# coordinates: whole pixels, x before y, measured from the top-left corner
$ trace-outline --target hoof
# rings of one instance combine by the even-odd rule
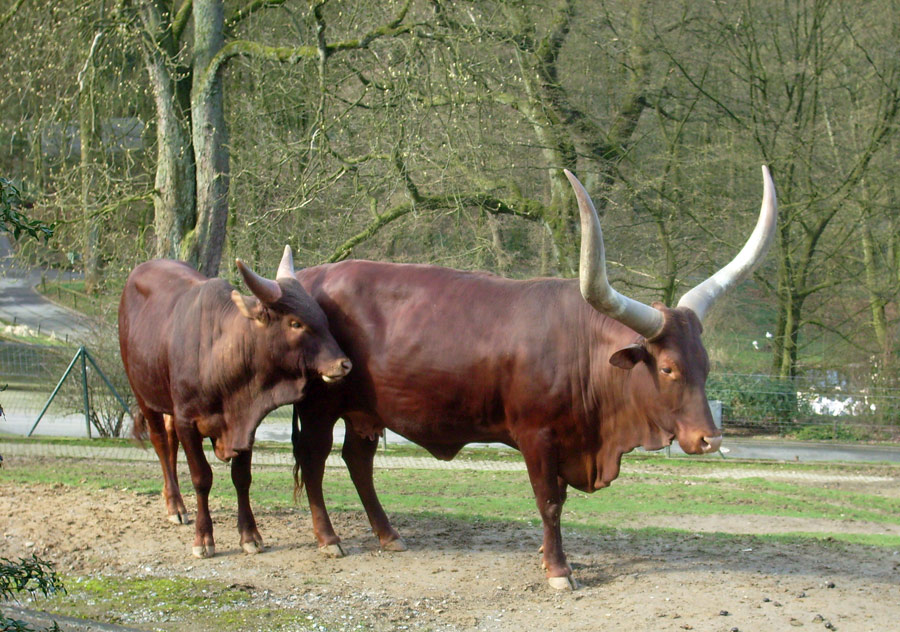
[[[398,538],[385,543],[381,547],[383,551],[394,552],[404,552],[408,550],[407,546],[402,538]]]
[[[189,514],[185,512],[186,513],[177,513],[168,515],[168,521],[169,521],[175,524],[180,524],[185,525],[191,522]]]
[[[551,587],[556,590],[575,590],[578,588],[578,584],[572,576],[566,576],[562,577],[552,577],[548,578],[548,582]]]
[[[253,555],[261,552],[265,549],[261,542],[252,541],[241,543],[242,548],[245,553]]]
[[[192,551],[193,556],[201,559],[213,557],[215,554],[215,547],[214,543],[209,545],[193,546]]]
[[[345,552],[339,543],[331,544],[319,547],[320,552],[325,556],[331,558],[340,558],[346,556]]]

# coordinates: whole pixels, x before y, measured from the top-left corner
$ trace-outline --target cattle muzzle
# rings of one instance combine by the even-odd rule
[[[344,378],[349,373],[353,366],[351,361],[347,358],[343,358],[336,361],[327,369],[321,372],[321,376],[324,382],[329,383],[337,382]]]
[[[723,438],[721,434],[714,436],[704,436],[700,443],[700,447],[703,454],[712,453],[719,451]]]
[[[221,462],[229,463],[232,459],[237,457],[242,453],[249,452],[251,448],[235,448],[226,444],[226,443],[220,440],[214,444],[214,454]]]
[[[679,445],[684,452],[688,454],[708,454],[717,452],[721,446],[723,438],[721,432],[705,432],[698,429],[694,432],[678,433],[677,437]]]

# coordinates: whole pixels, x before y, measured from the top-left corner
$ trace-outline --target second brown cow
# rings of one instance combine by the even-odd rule
[[[256,429],[263,417],[274,408],[300,400],[310,382],[335,382],[346,376],[352,365],[330,334],[326,315],[295,279],[290,247],[286,249],[275,280],[262,278],[238,260],[238,268],[252,294],[245,297],[223,279],[209,279],[181,261],[157,260],[138,265],[126,281],[119,307],[119,335],[121,355],[141,413],[135,417],[137,432],[146,426],[164,472],[164,496],[171,521],[188,522],[175,471],[178,442],[184,447],[198,503],[193,554],[198,557],[209,557],[216,551],[207,499],[213,476],[202,447],[203,437],[211,438],[217,458],[231,462],[232,479],[237,492],[240,541],[244,550],[253,554],[261,549],[262,541],[249,502],[251,454]]]

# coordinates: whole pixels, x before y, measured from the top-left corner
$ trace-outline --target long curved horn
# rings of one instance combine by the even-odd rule
[[[767,166],[762,165],[764,190],[760,213],[757,223],[749,239],[735,258],[711,277],[702,282],[682,296],[677,307],[687,307],[694,311],[698,317],[702,321],[706,313],[718,297],[748,276],[764,258],[774,239],[777,221],[777,202],[774,184]]]
[[[575,176],[569,170],[563,170],[574,190],[580,210],[581,222],[580,286],[583,297],[596,310],[617,320],[649,339],[659,334],[664,324],[664,316],[660,310],[624,296],[613,289],[608,282],[605,261],[605,251],[600,223],[594,206],[587,192]]]
[[[282,295],[282,290],[278,283],[275,281],[261,277],[242,261],[237,259],[236,264],[246,284],[252,293],[261,301],[268,304],[277,302]]]
[[[295,279],[294,274],[295,272],[293,262],[292,251],[289,245],[286,245],[284,251],[283,256],[276,274],[276,280],[284,278],[288,278]]]

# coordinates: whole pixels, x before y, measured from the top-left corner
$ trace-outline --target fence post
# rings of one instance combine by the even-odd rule
[[[121,396],[103,371],[102,371],[97,363],[90,353],[85,348],[84,354],[101,377],[107,386],[116,398],[123,408],[127,415],[132,413]]]
[[[32,435],[38,424],[54,399],[82,353],[84,347],[81,347],[76,353],[69,364],[64,373],[51,394],[27,435],[29,437]]]
[[[87,374],[86,351],[84,345],[78,350],[81,357],[82,377],[82,389],[87,437],[91,440],[92,436],[90,418],[90,406],[87,379]]]

